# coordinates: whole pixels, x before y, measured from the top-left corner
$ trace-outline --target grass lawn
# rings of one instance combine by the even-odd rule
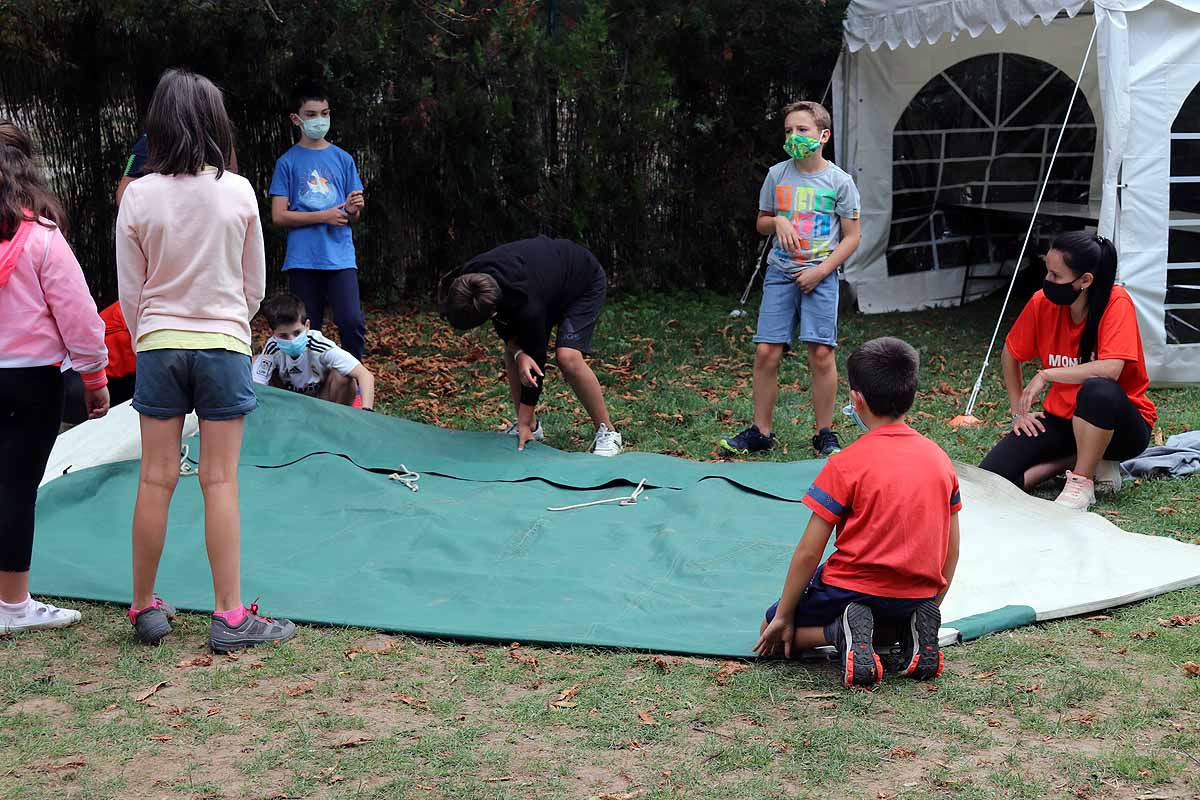
[[[431,641],[341,628],[305,628],[291,645],[214,658],[206,654],[207,617],[184,614],[167,644],[153,650],[136,646],[120,608],[83,603],[84,624],[62,632],[0,639],[0,794],[1,798],[608,798],[974,798],[1200,798],[1200,677],[1190,677],[1182,665],[1200,659],[1200,627],[1166,627],[1158,621],[1200,612],[1200,589],[1189,589],[1100,615],[1002,633],[947,650],[947,673],[933,685],[893,679],[871,694],[841,690],[832,664],[747,664],[582,648],[558,649]],[[595,364],[628,448],[705,459],[717,457],[716,441],[749,423],[752,315],[730,319],[730,298],[676,295],[614,300],[600,323]],[[373,314],[368,362],[380,377],[381,411],[448,426],[489,431],[511,419],[496,344],[484,330],[458,338],[427,314]],[[952,431],[944,423],[964,406],[999,304],[989,301],[958,310],[842,318],[842,363],[854,344],[884,333],[903,337],[922,350],[922,385],[910,422],[960,460],[975,463],[1006,428],[1007,404],[993,368],[978,413],[989,423],[982,429]],[[1125,529],[1195,541],[1200,534],[1200,481],[1142,481],[1097,507]],[[782,371],[776,460],[808,458],[812,424],[804,358],[788,357]],[[591,440],[587,421],[552,368],[542,416],[550,445],[579,451]],[[1154,391],[1164,435],[1200,427],[1200,389]],[[808,513],[797,511],[797,537]],[[750,638],[759,620],[743,621]]]

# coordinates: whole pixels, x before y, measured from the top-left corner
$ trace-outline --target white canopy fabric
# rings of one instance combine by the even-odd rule
[[[1200,335],[1194,344],[1171,333],[1165,316],[1174,313],[1185,327],[1200,323],[1200,304],[1168,303],[1168,240],[1182,232],[1200,234],[1200,214],[1172,212],[1172,188],[1182,181],[1172,175],[1172,124],[1200,79],[1200,0],[853,0],[846,14],[845,49],[834,74],[833,110],[837,161],[856,178],[862,198],[863,240],[844,272],[864,312],[882,312],[957,304],[963,289],[964,267],[935,263],[889,271],[889,245],[893,243],[894,179],[916,162],[894,151],[897,133],[921,90],[966,60],[999,53],[1051,64],[1073,83],[1084,65],[1077,106],[1085,101],[1096,127],[1089,185],[1079,185],[1078,207],[1093,209],[1099,232],[1118,242],[1120,278],[1135,300],[1151,379],[1159,384],[1200,382]],[[1026,121],[1023,128],[1060,128],[1064,109],[1045,105],[1036,126]],[[942,134],[942,160],[949,165],[945,143],[963,139],[962,129],[947,122]],[[972,282],[968,297],[979,296],[999,283]],[[1089,63],[1081,64],[1094,35],[1094,45]],[[990,132],[1003,148],[1004,130]],[[988,202],[986,186],[983,196],[966,202]],[[1090,120],[1077,119],[1080,128],[1090,128]],[[1200,269],[1200,263],[1171,266]],[[1056,164],[1053,175],[1061,179],[1062,168]],[[1192,135],[1175,135],[1174,144]],[[1075,169],[1085,169],[1076,157]]]

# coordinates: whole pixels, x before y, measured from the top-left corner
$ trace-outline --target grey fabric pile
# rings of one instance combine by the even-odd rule
[[[1169,437],[1164,445],[1151,447],[1136,457],[1121,463],[1122,474],[1127,477],[1184,477],[1200,470],[1200,431],[1190,431]]]

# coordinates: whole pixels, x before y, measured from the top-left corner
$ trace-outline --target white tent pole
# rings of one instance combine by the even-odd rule
[[[999,331],[1022,263],[1033,231],[1047,185],[1067,127],[1082,78],[1096,38],[1097,28],[1094,26],[1077,78],[1059,134],[1042,182],[1040,187],[1035,205],[1023,243],[1014,266],[1014,270],[987,350],[978,376],[974,384],[964,415],[968,417],[972,416],[990,360]]]

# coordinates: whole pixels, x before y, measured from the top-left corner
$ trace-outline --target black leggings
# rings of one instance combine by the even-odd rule
[[[38,488],[59,429],[63,402],[63,382],[58,366],[0,369],[0,571],[26,572],[30,568],[34,531],[35,506]]]
[[[1103,455],[1104,459],[1122,461],[1138,456],[1149,443],[1151,432],[1149,426],[1117,382],[1106,378],[1090,378],[1082,384],[1077,395],[1075,415],[1096,427],[1114,432],[1111,442]],[[994,446],[981,463],[981,468],[1000,475],[1023,489],[1025,471],[1031,467],[1072,455],[1077,451],[1071,420],[1046,414],[1042,421],[1046,430],[1035,437],[1010,433]]]

